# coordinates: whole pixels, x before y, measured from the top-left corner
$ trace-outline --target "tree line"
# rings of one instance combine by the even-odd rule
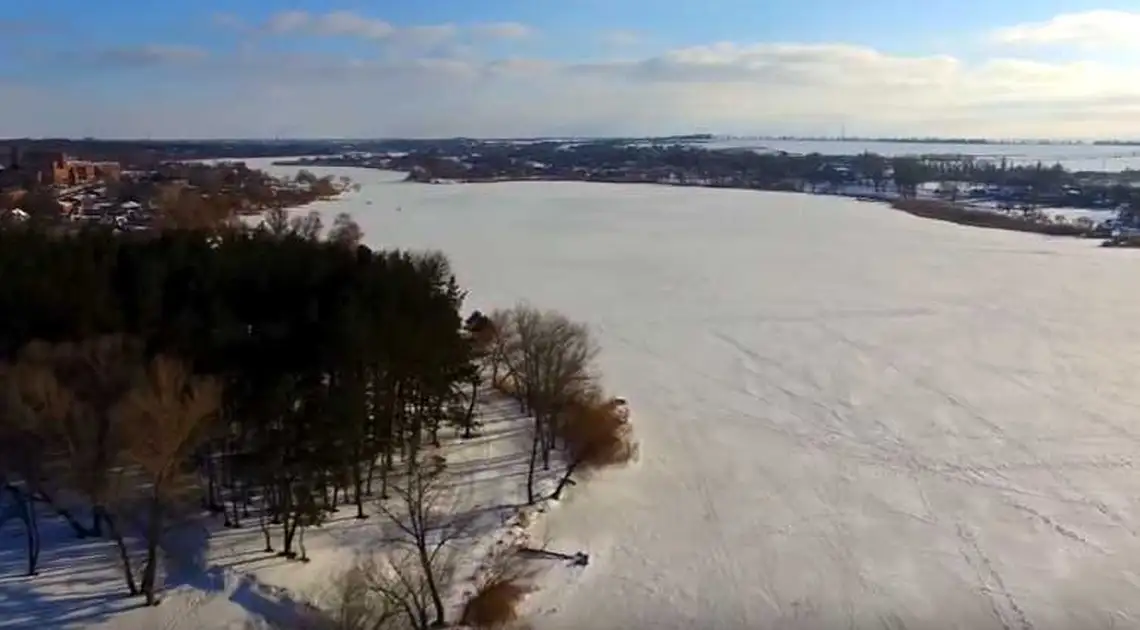
[[[338,217],[325,238],[317,215],[290,218],[277,210],[258,229],[179,230],[118,235],[98,227],[62,233],[26,227],[0,230],[0,487],[25,527],[29,575],[36,572],[40,547],[37,512],[57,514],[79,538],[106,537],[117,546],[126,590],[156,604],[158,559],[165,531],[202,508],[228,527],[258,527],[266,552],[305,561],[304,533],[344,507],[362,520],[377,512],[392,520],[416,513],[416,504],[394,509],[389,501],[410,503],[434,477],[424,454],[451,428],[460,438],[476,436],[479,426],[475,401],[486,381],[513,394],[534,418],[527,503],[538,501],[534,471],[565,461],[556,497],[578,471],[627,460],[634,452],[625,418],[590,379],[595,348],[585,328],[562,317],[525,306],[461,320],[464,295],[445,256],[437,252],[375,251],[359,244],[360,228],[347,216]],[[444,620],[436,560],[425,548],[442,544],[437,528],[413,538],[413,572],[430,585],[432,615],[401,613],[415,627]],[[131,549],[134,540],[144,543],[146,555],[138,561]]]

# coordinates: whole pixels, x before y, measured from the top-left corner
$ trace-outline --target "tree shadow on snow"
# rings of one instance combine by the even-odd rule
[[[68,627],[83,627],[100,623],[124,611],[142,607],[142,599],[127,595],[111,540],[95,538],[78,539],[70,527],[52,515],[40,511],[38,515],[41,550],[36,576],[26,576],[27,560],[22,521],[8,521],[0,529],[0,627],[7,629],[37,629]]]
[[[247,576],[242,578],[237,587],[230,596],[229,600],[240,606],[252,616],[270,627],[292,627],[297,625],[299,620],[314,611],[307,605],[296,601],[283,589],[277,589],[263,585],[251,577]]]
[[[44,630],[49,628],[84,627],[105,622],[126,611],[144,607],[145,603],[139,597],[127,597],[125,593],[113,594],[98,592],[87,595],[65,595],[45,592],[34,582],[35,578],[29,578],[23,583],[7,582],[0,586],[0,626],[8,630]]]

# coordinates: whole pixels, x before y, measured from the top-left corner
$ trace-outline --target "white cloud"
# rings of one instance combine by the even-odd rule
[[[159,65],[183,63],[205,60],[209,55],[205,49],[191,46],[169,45],[146,45],[137,47],[118,47],[101,50],[90,56],[89,61],[95,64],[122,65],[134,66],[141,65]],[[75,54],[76,58],[82,57]]]
[[[87,108],[95,96],[86,96],[75,116],[40,116],[34,95],[22,94],[11,114],[0,122],[0,135],[82,134],[71,122],[113,111],[100,128],[113,135],[233,136],[311,135],[316,136],[475,136],[659,134],[708,129],[723,133],[833,133],[842,121],[851,132],[872,135],[954,135],[1068,137],[1140,135],[1140,89],[1129,66],[1090,62],[1060,63],[998,58],[972,63],[946,55],[900,56],[850,44],[720,44],[673,50],[641,59],[575,63],[526,58],[480,61],[476,57],[357,59],[296,55],[286,58],[255,54],[210,60],[205,64],[171,64],[172,86],[159,93],[139,93],[129,103]],[[293,29],[312,27],[293,17],[283,23]],[[4,128],[18,120],[31,127]]]
[[[437,25],[421,25],[402,28],[394,31],[387,40],[396,50],[406,55],[416,55],[435,50],[444,45],[454,41],[459,31],[458,27],[453,24],[441,24]]]
[[[604,45],[614,47],[621,48],[635,46],[644,42],[644,36],[640,32],[629,30],[612,30],[601,33],[600,38]]]
[[[234,14],[222,12],[212,14],[211,21],[217,26],[227,29],[238,30],[243,30],[247,27],[242,19]]]
[[[336,11],[323,14],[311,14],[307,12],[294,10],[274,14],[265,23],[264,30],[273,34],[305,34],[332,37],[341,36],[374,39],[386,38],[394,33],[396,29],[386,21],[364,17],[350,11]]]
[[[1093,48],[1116,47],[1131,47],[1140,48],[1140,12],[1105,10],[1094,10],[1085,12],[1061,14],[1045,21],[1021,24],[999,29],[992,34],[992,39],[999,44],[1041,46],[1046,45],[1066,45]]]
[[[391,40],[421,46],[437,46],[466,34],[481,39],[519,40],[536,34],[532,27],[516,22],[498,22],[478,23],[463,27],[450,23],[427,25],[396,26],[384,20],[365,16],[349,11],[336,11],[320,14],[295,10],[281,12],[270,16],[261,28],[264,32],[277,35],[304,35],[330,37],[347,37],[377,40]],[[233,20],[221,13],[215,17],[215,22],[224,25]]]
[[[472,25],[469,29],[473,36],[492,39],[514,40],[523,39],[534,36],[536,31],[530,26],[516,22],[492,22]]]

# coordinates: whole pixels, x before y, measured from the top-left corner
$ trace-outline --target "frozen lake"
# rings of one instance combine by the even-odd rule
[[[564,183],[426,186],[396,183],[397,175],[347,169],[313,169],[348,174],[364,184],[362,192],[317,206],[326,212],[352,211],[372,245],[443,249],[471,294],[467,308],[509,305],[522,298],[591,323],[603,347],[601,364],[608,387],[630,399],[643,451],[638,466],[578,487],[552,515],[551,530],[558,547],[590,551],[591,565],[579,579],[549,586],[533,598],[540,630],[632,628],[1046,628],[1140,627],[1140,351],[1140,297],[1133,294],[1140,271],[1140,252],[1099,250],[1095,243],[965,227],[913,217],[882,206],[834,198],[742,191]]]

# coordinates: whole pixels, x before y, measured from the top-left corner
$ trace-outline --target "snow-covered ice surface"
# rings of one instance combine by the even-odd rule
[[[1009,628],[1140,627],[1140,439],[1140,298],[1136,294],[1140,253],[1098,249],[1093,242],[966,227],[914,217],[879,205],[821,196],[646,186],[531,183],[429,186],[391,182],[400,175],[347,170],[365,189],[319,208],[353,212],[373,245],[440,248],[450,256],[474,307],[506,305],[521,298],[590,322],[600,339],[605,383],[630,401],[641,446],[640,464],[575,487],[547,524],[559,546],[588,550],[592,562],[579,579],[553,580],[531,600],[535,626],[543,630],[631,628]]]

